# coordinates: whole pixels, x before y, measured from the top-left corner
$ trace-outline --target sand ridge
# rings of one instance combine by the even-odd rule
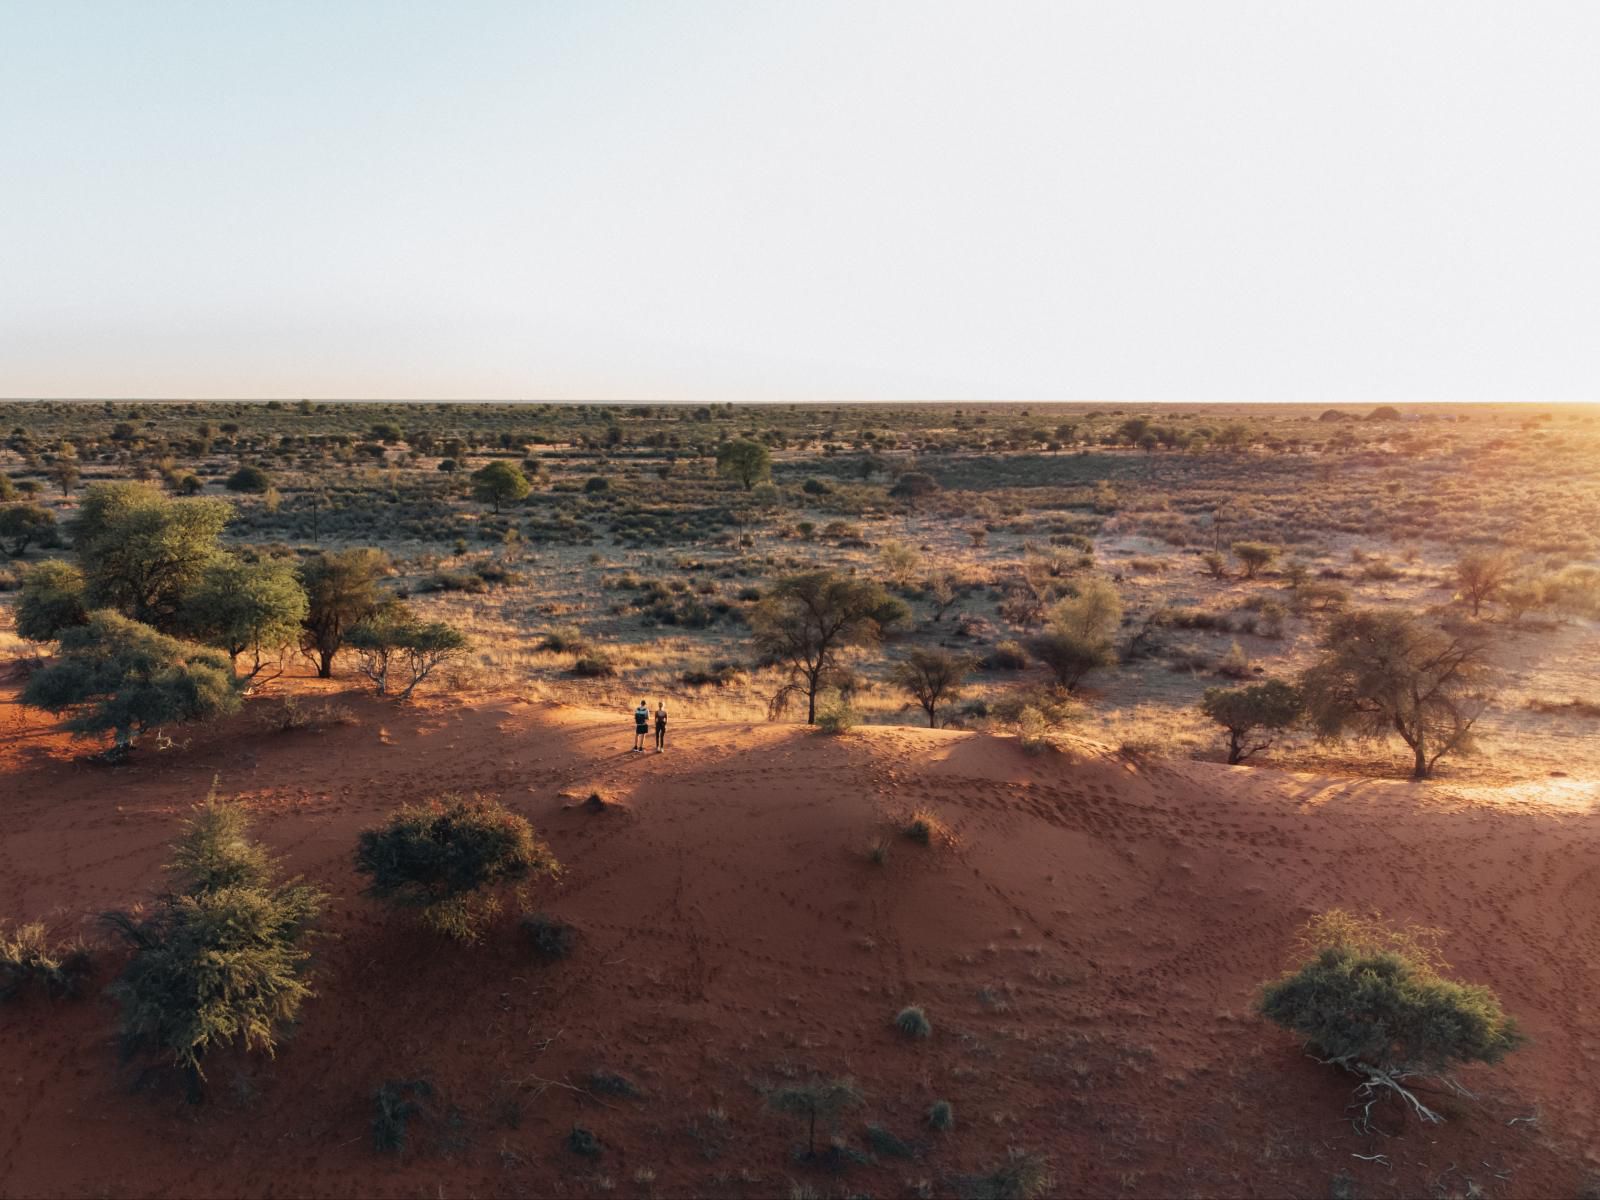
[[[0,750],[0,914],[92,932],[91,914],[149,897],[179,818],[212,784],[244,800],[285,865],[332,892],[314,999],[277,1061],[217,1061],[211,1103],[192,1110],[169,1091],[134,1095],[112,1047],[113,1010],[103,1001],[1,1009],[0,1195],[564,1195],[619,1194],[763,1196],[788,1192],[796,1130],[762,1106],[759,1088],[813,1072],[854,1075],[869,1103],[840,1130],[857,1144],[869,1119],[920,1145],[919,1160],[884,1159],[817,1186],[895,1195],[922,1178],[939,1194],[1017,1145],[1053,1155],[1061,1195],[1321,1195],[1338,1172],[1354,1174],[1361,1195],[1456,1194],[1469,1178],[1489,1196],[1570,1194],[1600,1133],[1600,1017],[1591,1004],[1600,949],[1600,827],[1579,783],[1556,797],[1130,758],[1084,741],[1031,757],[1010,737],[878,726],[829,739],[790,725],[675,721],[668,754],[632,754],[627,716],[511,698],[390,705],[347,692],[353,722],[321,732],[270,732],[271,696],[177,750],[113,770],[94,766],[7,693]],[[1249,1013],[1255,986],[1281,969],[1296,927],[1312,912],[1342,904],[1449,929],[1444,949],[1461,975],[1492,985],[1534,1040],[1500,1067],[1466,1072],[1480,1102],[1454,1105],[1442,1130],[1357,1138],[1342,1115],[1348,1085]],[[528,899],[580,928],[575,957],[544,967],[524,953],[508,923],[475,949],[444,945],[363,897],[350,860],[356,834],[397,804],[455,790],[493,794],[534,821],[568,870]],[[375,1155],[367,1135],[372,1093],[386,1078],[431,1081],[437,1115],[400,1160]],[[894,835],[895,816],[925,804],[954,830],[954,845],[925,849]],[[604,1099],[571,1089],[596,1068],[628,1074],[644,1096]],[[896,1037],[889,1018],[912,1002],[928,1010],[935,1036],[914,1046]],[[608,1147],[595,1164],[569,1154],[561,1140],[578,1119]],[[956,1105],[957,1129],[935,1137],[920,1122],[936,1098]],[[594,790],[611,802],[598,813],[575,801]],[[865,852],[880,837],[891,844],[881,868]]]

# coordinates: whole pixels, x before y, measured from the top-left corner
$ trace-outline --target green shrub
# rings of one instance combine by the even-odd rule
[[[424,925],[460,941],[475,941],[483,925],[500,906],[488,890],[535,876],[556,876],[561,869],[547,846],[536,838],[530,823],[493,800],[446,795],[427,805],[402,807],[384,826],[361,833],[356,854],[356,870],[372,878],[367,893],[380,900],[419,909]]]
[[[7,934],[4,924],[0,922],[0,1002],[15,1000],[32,987],[51,999],[77,997],[93,970],[92,954],[81,942],[53,944],[48,940],[45,926],[38,922],[20,925],[13,933]]]
[[[574,926],[542,913],[524,916],[520,923],[521,930],[536,955],[547,961],[555,961],[569,957],[576,945],[578,931]]]
[[[27,640],[45,642],[58,639],[64,631],[86,624],[90,618],[84,604],[85,584],[83,574],[71,564],[57,560],[46,560],[28,568],[22,577],[16,613],[16,633]]]
[[[875,1154],[895,1158],[913,1158],[917,1156],[917,1151],[913,1146],[878,1124],[870,1123],[865,1128],[864,1137],[869,1147]]]
[[[1258,752],[1269,748],[1277,736],[1300,720],[1303,714],[1303,702],[1297,687],[1279,680],[1266,680],[1260,683],[1237,689],[1211,688],[1204,693],[1199,706],[1202,713],[1223,729],[1228,735],[1228,763],[1235,766]]]
[[[392,675],[397,676],[400,687],[395,699],[403,701],[441,665],[460,658],[468,648],[467,638],[460,630],[444,622],[423,620],[402,602],[390,601],[380,607],[376,613],[354,625],[344,639],[358,654],[362,673],[373,682],[377,695],[389,695]]]
[[[267,472],[257,466],[245,465],[236,470],[225,482],[225,487],[231,491],[243,493],[265,493],[271,485],[271,479]]]
[[[566,1140],[567,1148],[577,1155],[588,1158],[598,1158],[603,1152],[604,1147],[596,1135],[585,1127],[574,1125],[570,1131]]]
[[[1391,928],[1378,919],[1332,910],[1313,919],[1301,934],[1301,946],[1311,957],[1262,989],[1258,1007],[1264,1016],[1294,1033],[1328,1061],[1367,1078],[1358,1093],[1382,1086],[1399,1092],[1425,1120],[1440,1120],[1398,1084],[1408,1075],[1445,1075],[1452,1067],[1469,1062],[1495,1063],[1524,1042],[1523,1035],[1490,989],[1445,978],[1433,931]]]
[[[229,1045],[271,1053],[311,992],[303,973],[309,953],[303,945],[326,897],[298,881],[274,882],[274,867],[260,848],[249,841],[244,816],[213,796],[197,808],[176,843],[168,872],[175,885],[148,911],[106,913],[105,923],[132,947],[133,956],[109,992],[122,1006],[121,1035],[127,1052],[149,1052],[183,1071],[190,1079],[191,1098],[198,1098],[203,1059],[214,1050]]]
[[[1044,1156],[1012,1148],[1003,1163],[983,1175],[957,1177],[956,1192],[963,1200],[1036,1200],[1049,1194],[1055,1182],[1051,1172],[1050,1160]]]
[[[818,1117],[830,1123],[847,1111],[861,1106],[865,1099],[850,1077],[831,1079],[814,1079],[808,1082],[774,1089],[767,1094],[768,1107],[778,1112],[808,1121],[808,1141],[804,1152],[807,1159],[816,1157],[815,1133]]]
[[[953,1105],[948,1101],[939,1099],[929,1108],[927,1115],[927,1125],[936,1131],[945,1132],[953,1128],[955,1122]]]
[[[408,1126],[410,1119],[424,1111],[424,1102],[434,1094],[431,1085],[427,1080],[386,1081],[374,1095],[374,1116],[370,1124],[374,1148],[381,1153],[399,1153],[405,1149],[408,1138]]]
[[[907,1037],[916,1040],[931,1038],[932,1026],[923,1009],[916,1006],[908,1006],[900,1011],[896,1016],[893,1023],[897,1030]]]
[[[617,672],[610,655],[603,651],[596,651],[577,657],[570,672],[577,677],[592,678],[613,677]]]
[[[816,727],[821,734],[833,736],[847,733],[859,723],[859,716],[848,700],[838,692],[826,694],[819,702],[816,717]]]

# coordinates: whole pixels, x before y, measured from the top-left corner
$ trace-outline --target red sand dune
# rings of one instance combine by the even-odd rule
[[[626,718],[522,701],[388,705],[347,694],[357,722],[323,732],[264,732],[265,699],[230,724],[116,770],[86,765],[40,715],[0,705],[0,915],[94,933],[92,913],[149,897],[180,818],[212,783],[247,801],[267,842],[334,897],[316,967],[318,995],[276,1060],[216,1060],[209,1103],[192,1108],[172,1089],[134,1093],[113,1048],[114,1009],[102,999],[0,1008],[0,1196],[216,1196],[783,1195],[800,1178],[827,1194],[899,1195],[920,1179],[940,1195],[1014,1146],[1050,1153],[1061,1196],[1320,1196],[1346,1171],[1361,1195],[1571,1195],[1600,1164],[1600,977],[1600,822],[1593,806],[1398,782],[1332,779],[1190,763],[1136,763],[1090,746],[1030,758],[1009,738],[878,726],[830,740],[791,726],[678,723],[668,755],[632,755]],[[1343,1114],[1351,1084],[1250,1014],[1255,987],[1282,967],[1296,928],[1314,910],[1361,906],[1450,930],[1444,948],[1461,976],[1491,984],[1534,1039],[1503,1065],[1464,1073],[1479,1102],[1446,1099],[1447,1125],[1357,1137]],[[397,804],[450,790],[494,794],[535,822],[568,870],[530,899],[582,929],[577,954],[551,967],[530,960],[506,919],[479,948],[449,947],[361,895],[350,857],[357,833]],[[856,1076],[868,1105],[842,1128],[857,1143],[868,1120],[924,1145],[925,1154],[816,1178],[789,1159],[799,1130],[762,1106],[759,1087],[814,1070]],[[429,1079],[438,1115],[398,1160],[370,1148],[372,1094],[385,1079]],[[897,838],[883,868],[864,855],[892,814],[926,803],[955,829],[957,845],[927,849]],[[644,1096],[593,1098],[566,1086],[598,1067],[632,1076]],[[906,1003],[924,1005],[935,1029],[929,1042],[907,1043],[889,1025]],[[608,1147],[593,1163],[562,1144],[578,1120]],[[941,1097],[955,1104],[955,1131],[930,1135],[921,1117]],[[594,789],[617,803],[599,814],[572,804]]]

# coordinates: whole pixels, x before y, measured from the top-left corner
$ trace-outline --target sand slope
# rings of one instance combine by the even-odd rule
[[[1060,1195],[1325,1195],[1336,1174],[1351,1172],[1359,1195],[1570,1195],[1600,1164],[1600,1008],[1600,819],[1593,787],[1568,781],[1554,797],[1322,778],[1189,763],[1134,763],[1091,745],[1031,758],[1008,738],[879,726],[829,740],[792,726],[679,724],[668,755],[629,755],[630,729],[611,715],[515,700],[392,706],[346,694],[357,721],[322,733],[266,731],[270,698],[186,747],[113,770],[85,765],[38,714],[0,707],[0,914],[94,932],[84,915],[148,897],[179,817],[211,784],[245,798],[286,863],[334,893],[314,1001],[277,1061],[217,1061],[210,1104],[191,1109],[171,1090],[134,1094],[112,1046],[114,1010],[102,1000],[0,1009],[0,1195],[770,1196],[806,1179],[822,1194],[898,1195],[922,1180],[938,1195],[1016,1146],[1052,1154]],[[1461,974],[1493,985],[1535,1040],[1501,1067],[1466,1073],[1481,1102],[1444,1101],[1450,1124],[1358,1138],[1342,1116],[1348,1085],[1249,1014],[1255,987],[1281,967],[1295,928],[1312,910],[1363,905],[1450,930],[1446,950]],[[530,901],[582,928],[577,955],[554,967],[532,962],[507,924],[472,950],[444,945],[360,896],[350,857],[357,832],[397,804],[454,789],[496,795],[534,821],[568,869],[562,883],[537,885]],[[799,1129],[763,1108],[759,1088],[813,1072],[855,1075],[869,1102],[840,1129],[857,1147],[870,1120],[917,1144],[920,1154],[819,1177],[789,1161]],[[431,1081],[436,1110],[398,1161],[370,1149],[372,1093],[387,1078]],[[924,803],[943,816],[959,840],[942,850],[896,839],[882,868],[864,854],[893,814]],[[633,1077],[643,1097],[592,1097],[568,1087],[599,1067]],[[936,1031],[928,1043],[906,1043],[889,1024],[906,1003],[924,1005]],[[608,1147],[592,1162],[562,1145],[576,1120]],[[921,1117],[941,1097],[957,1108],[953,1133],[928,1134]],[[615,803],[599,814],[574,803],[594,789]]]

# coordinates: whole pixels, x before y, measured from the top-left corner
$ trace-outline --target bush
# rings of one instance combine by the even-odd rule
[[[371,1125],[374,1149],[381,1153],[401,1153],[407,1144],[407,1129],[410,1119],[423,1111],[423,1102],[432,1097],[433,1089],[427,1080],[386,1081],[374,1095],[374,1114]]]
[[[151,1052],[189,1076],[191,1099],[198,1099],[204,1057],[227,1044],[271,1053],[311,992],[303,974],[308,952],[302,944],[325,899],[320,891],[294,881],[275,883],[273,867],[263,850],[249,840],[247,822],[240,810],[211,796],[196,809],[176,844],[168,871],[174,885],[150,911],[106,913],[106,924],[133,947],[133,958],[108,992],[122,1005],[122,1039],[126,1050]]]
[[[893,1024],[898,1031],[907,1037],[916,1040],[931,1038],[932,1027],[922,1008],[910,1005],[900,1011],[894,1019]]]
[[[497,899],[484,893],[495,887],[540,875],[556,877],[561,869],[547,846],[537,839],[528,821],[492,800],[446,795],[427,805],[402,807],[384,826],[361,833],[356,854],[356,870],[372,879],[366,893],[380,900],[420,909],[423,924],[459,941],[475,941],[484,923],[499,907]]]
[[[1279,548],[1265,543],[1242,541],[1231,544],[1231,550],[1240,561],[1244,571],[1244,578],[1248,580],[1254,579],[1264,569],[1271,565],[1279,553]]]
[[[571,669],[572,674],[579,677],[592,678],[611,677],[617,673],[610,655],[602,650],[578,656]]]
[[[578,935],[576,927],[543,913],[523,916],[519,926],[535,954],[546,961],[555,961],[569,957],[575,948]]]
[[[566,1140],[567,1148],[577,1155],[588,1158],[598,1158],[603,1152],[603,1145],[595,1134],[585,1127],[574,1125],[571,1129]]]
[[[33,544],[50,545],[56,542],[56,520],[52,511],[38,504],[17,503],[0,507],[0,543],[12,557],[20,557]]]
[[[932,810],[925,808],[918,808],[910,813],[904,820],[901,826],[901,832],[906,838],[927,847],[937,842],[950,843],[954,841],[953,836],[945,822]]]
[[[1390,928],[1377,917],[1360,917],[1334,909],[1311,920],[1302,932],[1300,945],[1311,957],[1261,990],[1259,1012],[1296,1034],[1330,1062],[1366,1077],[1357,1094],[1375,1099],[1377,1086],[1394,1089],[1427,1121],[1439,1120],[1399,1083],[1408,1075],[1444,1075],[1454,1066],[1469,1062],[1496,1063],[1525,1039],[1489,988],[1457,982],[1440,974],[1446,966],[1435,947],[1435,931]]]
[[[836,692],[831,692],[824,695],[817,708],[816,727],[819,732],[825,735],[834,736],[847,733],[859,723],[859,716],[847,698]]]
[[[107,609],[93,613],[86,624],[61,631],[59,660],[30,679],[22,695],[25,704],[58,714],[72,712],[66,728],[84,737],[112,732],[116,751],[125,753],[146,730],[171,723],[208,719],[237,711],[241,702],[230,664],[219,652],[174,639]]]
[[[983,668],[993,671],[1014,671],[1024,669],[1028,664],[1028,658],[1021,644],[1014,640],[998,642],[983,660]]]
[[[0,1003],[17,999],[30,988],[40,991],[49,999],[77,997],[92,972],[93,962],[89,951],[81,942],[50,944],[43,923],[30,923],[19,926],[13,934],[7,934],[4,925],[0,922]]]
[[[864,1137],[870,1149],[876,1154],[887,1157],[909,1159],[917,1156],[917,1151],[913,1146],[882,1126],[874,1123],[866,1125]]]
[[[818,1118],[831,1123],[848,1110],[860,1107],[864,1102],[864,1098],[852,1079],[847,1077],[834,1079],[815,1079],[803,1084],[795,1084],[775,1089],[767,1094],[767,1106],[775,1111],[808,1120],[808,1140],[805,1156],[813,1159],[816,1155],[815,1131]]]
[[[271,479],[267,472],[257,466],[245,465],[236,470],[225,482],[225,486],[228,490],[241,493],[265,493],[271,485]]]
[[[954,1113],[953,1106],[948,1100],[938,1100],[929,1108],[927,1115],[927,1125],[936,1131],[943,1132],[948,1131],[954,1127]]]
[[[43,642],[57,640],[64,631],[87,623],[89,618],[84,604],[85,578],[75,566],[58,560],[47,560],[30,567],[23,576],[16,612],[16,630],[19,636],[31,641]]]
[[[1048,1158],[1014,1148],[1009,1150],[1005,1161],[984,1175],[957,1177],[956,1193],[964,1200],[1036,1200],[1049,1194],[1055,1183]]]
[[[589,648],[589,643],[577,626],[569,625],[556,627],[546,632],[538,647],[542,650],[558,653],[582,653]]]

